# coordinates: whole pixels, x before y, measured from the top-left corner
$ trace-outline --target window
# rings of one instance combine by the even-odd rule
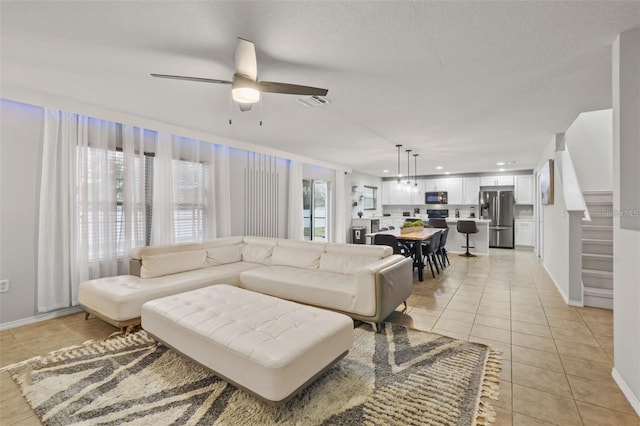
[[[327,214],[329,210],[328,200],[330,196],[329,191],[329,183],[322,181],[311,180],[303,179],[303,212],[304,234],[305,240],[322,241],[329,241],[328,237],[330,233],[328,227],[328,218]]]
[[[142,156],[136,155],[133,160],[134,170],[127,172],[125,168],[124,153],[119,149],[106,151],[93,148],[87,148],[83,166],[79,164],[79,181],[85,189],[83,197],[88,207],[79,209],[80,229],[84,230],[88,244],[87,256],[89,261],[98,261],[112,258],[114,249],[119,259],[128,256],[127,249],[130,245],[150,245],[153,220],[153,189],[155,162],[154,154],[146,153]],[[179,160],[173,159],[172,163],[173,183],[173,219],[176,243],[205,239],[207,234],[207,197],[209,177],[208,163]],[[137,192],[129,209],[125,209],[125,182],[127,178],[135,180],[130,190]],[[112,183],[105,182],[100,179],[110,179]]]
[[[207,197],[206,184],[208,181],[208,168],[205,163],[199,163],[181,160],[173,160],[174,192],[174,220],[175,238],[176,242],[185,242],[204,239],[205,235],[207,219]]]
[[[364,210],[375,210],[377,207],[377,187],[365,186],[364,187],[362,195],[363,199],[363,206]]]

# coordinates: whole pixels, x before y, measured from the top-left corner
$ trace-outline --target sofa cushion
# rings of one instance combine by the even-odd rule
[[[291,248],[305,250],[311,250],[320,252],[324,252],[327,245],[327,243],[315,241],[310,241],[288,240],[278,240],[277,245],[281,247]]]
[[[393,254],[393,250],[390,246],[372,245],[349,244],[337,243],[327,244],[325,250],[328,253],[335,253],[347,255],[368,256],[373,256],[379,259],[387,257]]]
[[[311,273],[304,269],[277,265],[243,272],[239,276],[239,287],[293,301],[361,315],[372,315],[375,311],[375,291],[368,291],[366,295],[357,295],[357,281],[356,276],[318,270]]]
[[[318,269],[322,252],[314,250],[308,250],[277,246],[273,248],[273,251],[271,261],[271,265],[289,266],[307,269]]]
[[[202,248],[206,250],[210,248],[238,245],[243,244],[243,236],[233,236],[231,237],[225,237],[208,240],[202,242]]]
[[[208,266],[206,262],[206,252],[203,250],[192,250],[188,251],[148,255],[142,254],[142,266],[140,276],[142,278],[151,278],[198,269]]]
[[[276,244],[276,239],[271,239],[256,237],[245,237],[244,241],[246,244],[242,249],[242,261],[257,263],[268,265],[271,263],[271,258],[273,249]]]
[[[211,247],[206,250],[207,256],[207,263],[210,265],[219,265],[233,263],[242,261],[242,251],[245,244],[234,244],[236,245],[231,245],[219,247]]]
[[[335,253],[323,253],[320,260],[319,269],[325,271],[354,275],[356,271],[365,266],[380,261],[380,256],[364,256]]]
[[[144,255],[148,256],[153,255],[190,251],[197,251],[202,249],[202,244],[200,243],[188,242],[190,243],[183,243],[163,245],[153,246],[145,246],[133,248],[129,252],[129,258],[134,259],[141,260]]]

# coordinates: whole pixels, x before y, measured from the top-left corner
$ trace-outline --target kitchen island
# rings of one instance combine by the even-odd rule
[[[469,245],[476,248],[469,249],[471,253],[474,254],[484,255],[489,254],[489,226],[490,220],[483,219],[463,218],[447,218],[446,220],[450,230],[448,235],[446,247],[447,251],[453,253],[464,253],[466,244],[466,234],[458,232],[456,228],[458,220],[473,220],[476,222],[479,232],[475,234],[469,234]]]

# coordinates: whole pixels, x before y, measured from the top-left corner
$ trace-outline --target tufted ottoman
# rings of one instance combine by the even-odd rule
[[[142,327],[157,339],[213,371],[220,377],[268,402],[279,404],[287,401],[340,359],[346,355],[353,342],[353,322],[349,316],[284,300],[224,284],[220,284],[150,301],[142,306]]]

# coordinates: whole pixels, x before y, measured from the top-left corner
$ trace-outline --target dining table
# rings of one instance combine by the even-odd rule
[[[402,233],[400,229],[387,230],[374,233],[369,233],[364,236],[370,238],[373,244],[375,236],[381,234],[392,235],[400,241],[414,243],[415,249],[413,253],[414,257],[414,264],[418,269],[418,279],[421,283],[423,280],[423,268],[425,266],[422,253],[422,243],[431,239],[436,234],[443,230],[439,228],[426,228],[426,227],[416,231],[404,233]]]

